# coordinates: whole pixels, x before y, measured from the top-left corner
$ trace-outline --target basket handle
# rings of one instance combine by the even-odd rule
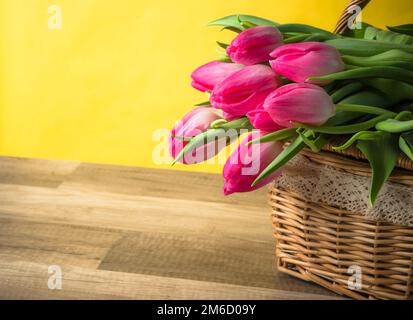
[[[369,0],[350,0],[348,4],[345,8],[338,21],[335,28],[334,33],[340,34],[344,32],[348,29],[348,21],[350,17],[354,15],[355,14],[348,9],[352,7],[353,6],[358,6],[362,9],[371,1]]]

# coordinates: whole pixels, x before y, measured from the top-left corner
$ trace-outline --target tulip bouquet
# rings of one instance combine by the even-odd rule
[[[413,159],[413,25],[402,25],[382,30],[363,23],[361,29],[352,29],[345,34],[339,35],[308,25],[298,24],[281,24],[254,16],[234,15],[210,22],[211,26],[221,26],[237,34],[230,44],[217,42],[225,51],[219,59],[201,66],[192,73],[192,86],[208,95],[208,101],[199,104],[174,126],[170,136],[170,153],[175,162],[190,164],[210,159],[241,134],[244,130],[250,132],[228,159],[223,170],[225,194],[255,190],[273,180],[281,173],[282,166],[307,147],[316,152],[339,135],[345,142],[334,147],[339,151],[354,145],[368,158],[373,173],[370,191],[370,202],[372,206],[382,186],[392,172],[401,153]]]

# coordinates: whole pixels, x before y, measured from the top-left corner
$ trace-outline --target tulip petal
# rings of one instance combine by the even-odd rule
[[[288,127],[294,127],[290,122],[297,122],[309,124],[316,126],[324,123],[335,114],[335,108],[330,96],[321,88],[311,84],[300,83],[298,84],[291,84],[280,87],[269,94],[265,100],[263,106],[273,120],[281,126]]]
[[[212,91],[216,84],[220,82],[233,73],[241,69],[243,66],[238,64],[222,62],[218,61],[213,61],[201,66],[194,71],[191,75],[192,81],[192,86],[197,89],[203,92],[208,91]]]
[[[271,56],[275,59],[270,61],[270,64],[274,71],[295,82],[306,82],[311,77],[322,76],[344,70],[344,64],[338,51],[334,48],[325,44],[317,42],[305,42],[301,43],[294,43],[285,45],[278,48],[271,53]],[[320,85],[325,85],[331,82],[326,80],[310,80],[310,82]]]
[[[227,48],[226,51],[231,60],[237,63],[247,65],[251,65],[270,60],[270,53],[276,48],[282,45],[282,35],[276,27],[270,26],[256,26],[251,28],[250,28],[243,31],[235,38]]]
[[[223,191],[226,196],[235,192],[248,192],[257,189],[274,180],[281,172],[274,172],[254,186],[251,186],[252,183],[264,168],[268,166],[276,155],[282,152],[282,143],[277,141],[263,144],[258,144],[254,145],[248,144],[253,138],[262,135],[262,133],[254,133],[243,139],[238,147],[231,155],[224,166],[223,175],[225,181]]]
[[[270,116],[267,111],[266,112],[261,104],[260,106],[253,110],[247,113],[247,116],[249,119],[254,128],[268,132],[272,132],[277,131],[281,129],[283,129],[283,127],[279,125],[275,122],[273,120]]]
[[[216,86],[212,92],[210,100],[213,107],[223,110],[227,116],[231,118],[243,116],[248,112],[254,109],[260,104],[261,104],[269,93],[281,85],[281,81],[270,67],[262,65],[254,65],[252,66],[247,66],[231,75],[218,84]]]

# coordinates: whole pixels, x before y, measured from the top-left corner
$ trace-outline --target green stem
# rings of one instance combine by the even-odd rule
[[[399,140],[399,146],[402,151],[413,161],[413,154],[412,150],[413,150],[408,144],[406,140],[404,139],[403,135],[400,135]]]
[[[385,121],[383,121],[376,124],[376,129],[379,130],[392,133],[399,133],[408,131],[413,130],[413,120],[405,121],[400,121],[393,119],[388,119]]]
[[[352,136],[349,140],[340,146],[336,146],[332,148],[335,150],[339,150],[337,151],[348,149],[355,141],[360,140],[374,140],[382,136],[384,133],[380,131],[360,131]]]
[[[301,42],[305,40],[309,37],[309,34],[299,34],[301,35],[294,36],[284,40],[284,44],[294,43]]]
[[[301,151],[305,146],[305,144],[300,136],[299,136],[278,155],[258,176],[251,185],[252,186],[256,185],[259,182],[280,168],[284,165]]]
[[[393,119],[398,120],[403,120],[404,118],[411,117],[412,113],[411,111],[406,110],[401,112]],[[411,120],[413,119],[409,119],[407,120]]]
[[[247,21],[240,21],[240,25],[247,29],[250,28],[257,26],[257,25],[251,22]]]
[[[283,40],[284,44],[295,43],[304,42],[308,42],[312,41],[321,42],[330,38],[323,34],[318,33],[312,34],[304,33],[306,34],[299,34],[295,36],[289,37],[290,38]]]
[[[214,121],[210,124],[210,126],[213,130],[214,129],[220,128],[222,125],[228,123],[228,121],[224,119],[218,119]]]
[[[342,60],[347,64],[355,65],[364,67],[381,66],[391,66],[398,67],[411,70],[413,71],[413,54],[406,52],[402,50],[393,49],[373,56],[365,57],[346,55],[342,56]]]
[[[300,123],[294,123],[295,126],[310,129],[316,132],[330,134],[350,134],[369,129],[373,127],[380,122],[390,118],[392,116],[388,114],[383,114],[364,122],[355,124],[339,126],[325,127],[320,126],[320,127],[308,125]]]
[[[221,128],[225,130],[234,129],[241,129],[243,128],[248,129],[252,129],[252,126],[248,118],[244,117],[228,122],[223,119],[219,119],[214,121],[211,126],[214,130],[215,129]]]
[[[359,82],[352,82],[348,84],[335,91],[332,95],[331,93],[331,97],[334,103],[338,103],[338,102],[351,94],[355,93],[355,92],[359,91],[363,88],[363,84]]]
[[[361,67],[356,69],[352,69],[331,74],[323,76],[311,77],[307,80],[341,80],[352,79],[375,78],[380,78],[393,79],[413,84],[413,72],[408,70],[396,67],[387,66],[385,67],[376,66],[372,67]]]
[[[375,55],[394,49],[402,50],[408,53],[413,53],[413,45],[400,44],[375,40],[358,39],[350,38],[343,38],[337,39],[327,40],[325,43],[332,46],[339,50],[342,54],[347,55],[361,56],[368,57]]]
[[[292,137],[296,135],[296,128],[285,128],[287,129],[282,129],[275,132],[271,133],[268,134],[253,140],[247,143],[248,144],[264,143],[273,141],[277,141],[286,139]]]
[[[382,115],[386,114],[392,117],[396,116],[396,113],[387,110],[382,108],[370,106],[361,105],[353,104],[336,104],[336,111],[343,111],[356,112],[365,113],[369,114]]]

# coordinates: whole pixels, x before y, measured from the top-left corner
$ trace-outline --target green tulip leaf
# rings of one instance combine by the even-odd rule
[[[297,128],[297,132],[307,146],[314,152],[319,152],[324,144],[327,142],[325,135],[318,134],[311,130],[308,130],[303,128],[299,128],[298,130]]]
[[[221,128],[216,129],[210,129],[192,138],[186,145],[179,153],[175,158],[171,165],[173,165],[180,160],[187,154],[188,154],[197,148],[214,141],[225,138],[227,139],[227,142],[238,136],[238,131],[236,130],[227,131]]]
[[[396,103],[392,96],[387,96],[376,90],[372,90],[367,88],[362,90],[348,96],[339,102],[341,104],[357,104],[375,106],[379,106],[383,108],[388,108]],[[364,118],[366,117],[357,112],[339,111],[325,123],[324,126],[335,126],[342,125],[348,123],[353,123],[357,121],[360,117]],[[369,120],[367,119],[363,119],[360,121]],[[361,130],[367,130],[366,128]]]
[[[218,127],[225,130],[234,129],[253,129],[253,128],[248,118],[247,117],[243,117],[229,122],[223,123]]]
[[[295,43],[303,42],[307,41],[307,39],[312,35],[306,34],[300,34],[293,36],[283,40],[284,44]]]
[[[271,133],[268,134],[255,139],[247,143],[248,144],[264,143],[268,142],[284,140],[290,138],[294,136],[296,136],[297,132],[296,133],[296,128],[285,128],[287,129],[282,129],[275,132]]]
[[[279,169],[300,152],[306,145],[301,137],[299,136],[278,155],[260,174],[251,185],[253,186],[260,182],[260,181]]]
[[[324,39],[335,39],[339,36],[332,33],[328,31],[308,25],[304,24],[281,24],[276,27],[283,33],[297,33],[312,34],[316,34],[324,36]]]
[[[372,90],[368,88],[362,90],[348,96],[342,100],[337,103],[344,104],[354,104],[374,106],[379,106],[384,108],[388,108],[393,105],[394,105],[394,101],[392,97],[388,97],[388,96],[376,90]],[[345,121],[343,121],[337,124],[343,124],[347,121],[351,121],[353,119],[349,119]]]
[[[400,44],[389,42],[379,41],[375,40],[371,40],[348,38],[340,38],[338,39],[327,40],[325,43],[330,45],[334,47],[340,51],[343,55],[364,56],[366,57],[375,55],[391,50],[395,49],[402,50],[409,53],[413,53],[413,45]]]
[[[412,37],[408,35],[398,33],[390,31],[381,30],[373,27],[367,27],[365,31],[365,34],[364,38],[369,40],[373,40],[403,44],[409,44],[409,45],[413,43],[413,37]]]
[[[333,147],[333,149],[339,151],[344,150],[348,148],[354,143],[359,140],[374,140],[380,138],[384,133],[380,131],[362,131],[355,134],[350,138],[343,144],[342,145]]]
[[[363,57],[347,55],[342,56],[343,61],[347,64],[364,67],[381,66],[391,66],[403,68],[413,71],[413,54],[402,50],[394,49],[373,56],[367,57]]]
[[[241,24],[242,22],[247,23],[251,23],[255,25],[262,25],[275,26],[279,25],[276,22],[262,18],[250,15],[231,15],[213,21],[207,24],[210,26],[222,26],[228,29],[239,32],[245,30],[247,27]]]
[[[247,21],[240,21],[240,25],[244,27],[246,29],[251,28],[257,26],[257,25],[251,22]]]
[[[404,34],[408,35],[413,36],[413,24],[404,24],[406,25],[392,26],[387,26],[387,28],[391,31],[402,34]]]
[[[229,27],[224,27],[219,31],[229,30],[236,33],[239,33],[244,30],[236,27],[227,26]]]
[[[364,39],[371,40],[378,40],[375,38],[377,34],[377,33],[381,30],[374,27],[368,27],[365,29],[364,38]]]
[[[324,42],[324,41],[332,38],[332,36],[330,36],[323,34],[313,34],[309,36],[305,39],[305,42]]]
[[[382,187],[392,172],[396,164],[399,155],[399,151],[397,141],[397,135],[385,134],[378,139],[370,140],[361,140],[357,142],[357,147],[364,155],[369,162],[372,169],[372,176],[369,197],[369,203],[372,208]]]
[[[226,49],[229,45],[230,44],[221,43],[223,42],[216,41],[216,42],[218,45],[219,46],[224,49]]]
[[[386,66],[376,66],[374,67],[362,67],[354,69],[338,72],[323,76],[315,77],[311,77],[307,80],[343,80],[352,79],[375,78],[381,78],[392,79],[409,83],[413,85],[413,72],[411,71],[396,67]]]
[[[358,63],[362,63],[363,66],[373,66],[382,61],[395,61],[393,60],[411,62],[413,58],[413,54],[399,49],[391,49],[391,50],[384,52],[371,56],[365,57],[361,56],[344,55],[342,58],[349,61],[352,64],[358,65]]]
[[[210,129],[192,138],[186,145],[179,153],[175,158],[171,165],[173,165],[180,160],[187,154],[191,152],[197,148],[211,141],[212,137],[216,137],[223,134],[225,130],[219,129]]]
[[[283,40],[284,44],[294,43],[305,42],[322,42],[328,39],[330,39],[330,37],[323,34],[301,34],[294,36],[287,39]]]
[[[370,87],[378,90],[385,94],[387,97],[391,97],[394,101],[393,104],[396,104],[404,100],[413,100],[413,85],[400,81],[391,79],[375,78],[369,79],[361,79],[360,81],[366,85]]]
[[[413,131],[406,133],[400,135],[399,140],[399,146],[402,151],[413,161]]]
[[[206,101],[193,105],[196,106],[210,106],[211,105],[210,101]]]

